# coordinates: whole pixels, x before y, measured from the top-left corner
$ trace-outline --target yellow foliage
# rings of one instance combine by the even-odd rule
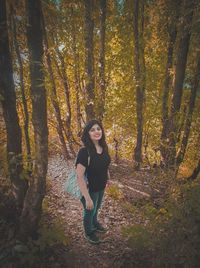
[[[124,194],[123,193],[116,185],[111,185],[113,186],[109,186],[106,190],[106,193],[112,198],[116,200],[120,200],[124,198]]]

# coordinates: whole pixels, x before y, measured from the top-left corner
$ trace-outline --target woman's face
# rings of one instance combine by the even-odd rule
[[[94,125],[93,125],[91,129],[89,131],[89,135],[91,140],[94,141],[99,141],[101,139],[102,135],[102,131],[101,127],[97,124],[96,124]]]

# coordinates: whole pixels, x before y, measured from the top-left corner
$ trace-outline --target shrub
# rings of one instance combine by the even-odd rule
[[[140,213],[146,216],[146,225],[136,225],[123,229],[123,234],[128,236],[130,244],[134,251],[142,252],[138,254],[144,254],[144,251],[151,252],[151,259],[152,267],[158,268],[162,267],[171,268],[175,267],[194,268],[199,267],[200,259],[199,251],[200,253],[200,186],[196,183],[181,186],[180,191],[174,191],[178,194],[173,194],[165,203],[164,207],[157,209],[152,209],[151,203],[140,208]]]
[[[112,198],[115,200],[119,200],[123,198],[124,197],[123,193],[119,188],[119,187],[115,185],[113,185],[109,186],[106,190],[107,194]]]

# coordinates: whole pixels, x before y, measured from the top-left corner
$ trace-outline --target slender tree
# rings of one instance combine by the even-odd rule
[[[99,120],[101,120],[102,121],[104,113],[105,107],[105,95],[106,91],[105,74],[105,42],[106,24],[106,0],[101,0],[100,3],[100,46],[99,65],[99,83],[100,93],[99,116]]]
[[[32,177],[30,180],[30,185],[24,201],[24,205],[20,221],[20,229],[21,237],[25,239],[30,235],[34,235],[37,230],[42,210],[42,202],[45,195],[47,166],[48,162],[48,138],[47,115],[46,92],[44,85],[43,60],[43,37],[41,13],[41,4],[40,0],[26,0],[26,8],[28,16],[27,35],[28,45],[30,57],[30,72],[31,86],[32,108],[32,113],[34,132],[35,153],[34,157],[35,159]]]
[[[81,116],[80,99],[81,88],[80,81],[80,68],[79,57],[79,53],[77,49],[77,45],[76,30],[74,20],[72,20],[72,46],[73,52],[74,70],[75,89],[76,91],[76,110],[77,126],[77,130],[78,136],[81,136]],[[74,13],[73,9],[71,9],[71,12],[73,18]]]
[[[177,133],[178,128],[179,124],[179,120],[181,103],[183,90],[183,85],[185,74],[187,59],[190,41],[192,20],[194,11],[195,4],[195,0],[183,0],[183,17],[181,21],[180,34],[180,39],[178,44],[177,55],[174,73],[173,93],[171,105],[170,116],[169,132],[168,133],[169,145],[167,149],[167,166],[174,166],[175,164],[176,153]]]
[[[9,40],[7,22],[7,17],[6,0],[0,0],[0,75],[0,99],[2,103],[4,120],[5,120],[7,136],[7,156],[8,162],[9,174],[12,184],[12,190],[18,206],[22,207],[24,199],[28,186],[27,180],[22,178],[23,167],[22,162],[22,148],[21,144],[22,142],[21,129],[19,125],[19,120],[16,108],[16,97],[14,84],[13,77],[13,71],[11,55],[9,48]]]
[[[189,135],[190,133],[190,129],[192,121],[192,117],[195,105],[195,102],[200,79],[200,52],[197,58],[197,63],[196,70],[194,74],[194,77],[191,89],[188,111],[185,123],[183,136],[180,149],[179,150],[176,161],[177,169],[181,162],[183,161],[187,146],[188,142]]]
[[[134,71],[136,86],[136,102],[137,124],[137,136],[136,145],[134,151],[134,156],[136,170],[140,168],[140,164],[142,161],[142,151],[143,129],[143,112],[145,93],[145,71],[144,48],[144,39],[143,35],[144,27],[144,1],[140,1],[136,0],[134,2],[134,13],[133,22],[134,44]]]
[[[171,19],[169,16],[168,30],[169,39],[168,43],[167,54],[167,59],[165,72],[165,76],[163,88],[162,103],[162,125],[161,142],[161,146],[160,148],[163,161],[166,162],[166,150],[168,133],[169,123],[169,105],[168,107],[169,101],[169,96],[172,80],[173,57],[174,54],[175,44],[177,33],[177,23],[178,15],[176,15],[174,20],[174,15]],[[178,6],[177,9],[179,8]]]
[[[58,47],[58,41],[56,41],[56,53],[58,58],[60,62],[60,67],[58,64],[56,60],[55,61],[55,62],[57,69],[59,75],[63,84],[65,96],[66,103],[67,109],[66,117],[65,122],[65,128],[63,125],[63,130],[66,136],[69,147],[72,154],[75,155],[75,152],[72,145],[73,139],[72,131],[71,128],[71,124],[72,112],[70,98],[70,87],[68,78],[66,70],[66,66],[65,62],[64,57],[60,51]]]
[[[95,95],[94,92],[94,65],[93,44],[93,35],[94,25],[93,12],[93,8],[94,4],[92,0],[84,0],[85,6],[85,70],[86,90],[86,108],[85,106],[86,114],[86,119],[89,120],[95,117],[94,108]]]
[[[25,94],[25,90],[24,75],[23,64],[21,56],[19,43],[17,39],[16,19],[16,16],[15,11],[13,6],[12,9],[12,15],[13,33],[13,37],[14,45],[18,63],[19,65],[19,69],[20,85],[22,101],[23,108],[24,114],[24,134],[25,138],[26,150],[29,163],[31,160],[31,150],[29,134],[29,116],[27,103]],[[31,165],[29,165],[29,168],[31,168]]]
[[[52,62],[49,49],[49,44],[45,26],[45,23],[43,13],[42,14],[42,23],[44,35],[44,39],[45,53],[48,71],[50,76],[51,89],[50,94],[50,98],[54,109],[56,120],[57,126],[57,130],[60,141],[62,147],[63,153],[66,159],[70,159],[70,155],[67,148],[63,132],[63,125],[62,121],[60,108],[57,95],[57,91],[56,86],[53,69],[52,66]]]
[[[200,172],[200,158],[198,162],[198,163],[194,170],[193,169],[193,174],[192,172],[191,177],[190,175],[187,179],[191,181],[195,180],[198,176]]]

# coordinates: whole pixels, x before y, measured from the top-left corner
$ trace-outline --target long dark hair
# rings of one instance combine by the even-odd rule
[[[103,149],[104,152],[108,153],[108,147],[105,138],[105,133],[102,124],[98,120],[94,119],[92,120],[90,120],[85,126],[82,135],[81,139],[85,147],[86,147],[90,154],[91,154],[97,151],[96,150],[95,146],[90,137],[89,132],[92,127],[96,124],[101,128],[102,132],[102,136],[100,140],[99,139],[99,144]]]

